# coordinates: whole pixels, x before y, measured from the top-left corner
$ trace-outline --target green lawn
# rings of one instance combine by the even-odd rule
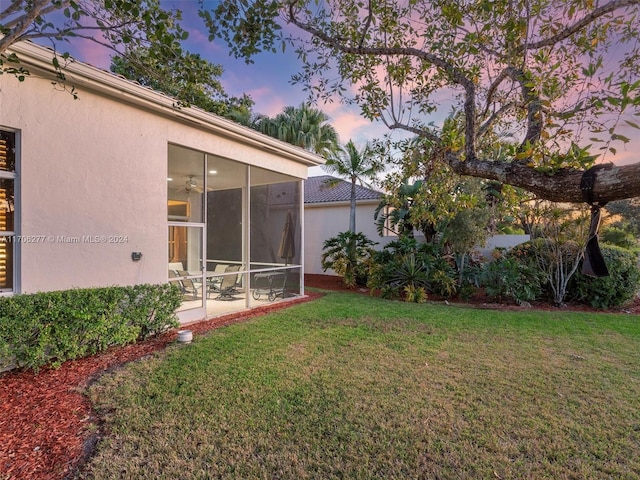
[[[407,479],[591,479],[640,477],[640,318],[636,316],[551,312],[474,310],[453,306],[406,304],[346,293],[329,293],[325,297],[196,338],[193,344],[173,347],[155,357],[134,363],[103,378],[87,392],[105,421],[106,434],[89,466],[88,478],[206,479],[210,478],[265,479]]]

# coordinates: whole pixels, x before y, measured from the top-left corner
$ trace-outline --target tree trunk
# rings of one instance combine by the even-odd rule
[[[349,230],[354,233],[356,233],[356,178],[352,178],[351,181],[350,204],[350,213]]]
[[[519,162],[505,163],[478,160],[462,161],[452,154],[446,159],[456,173],[476,177],[499,181],[513,186],[520,187],[535,194],[542,199],[555,202],[578,203],[586,201],[585,193],[581,188],[582,179],[585,171],[572,169],[562,169],[550,174],[538,171],[534,168]],[[621,166],[609,164],[594,167],[595,177],[592,182],[591,202],[600,204],[612,201],[636,197],[640,197],[640,163]]]

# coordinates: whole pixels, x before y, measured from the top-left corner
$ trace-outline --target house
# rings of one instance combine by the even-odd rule
[[[335,236],[339,233],[349,230],[351,183],[328,175],[306,178],[304,185],[304,201],[305,223],[304,232],[305,244],[305,252],[304,269],[306,273],[317,274],[334,274],[331,270],[324,272],[321,263],[321,259],[324,241]],[[365,234],[369,239],[380,243],[379,249],[395,237],[391,236],[381,237],[377,230],[374,214],[384,194],[381,192],[356,184],[356,230]]]
[[[22,41],[11,48],[31,74],[23,83],[10,75],[0,75],[0,295],[89,287],[174,282],[184,290],[184,302],[178,313],[183,323],[259,305],[285,297],[303,295],[303,183],[309,167],[324,163],[321,157],[195,108],[178,108],[172,98],[86,64],[72,61],[65,70],[67,87],[74,86],[77,100],[62,88],[52,68],[52,50]],[[276,195],[285,190],[287,198]]]

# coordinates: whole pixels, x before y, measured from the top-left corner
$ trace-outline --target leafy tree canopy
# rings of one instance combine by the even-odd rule
[[[170,89],[179,93],[195,77],[200,79],[209,72],[215,74],[218,68],[196,55],[189,54],[182,49],[181,42],[187,39],[189,33],[180,26],[181,12],[162,9],[159,0],[9,0],[0,2],[0,73],[15,74],[21,81],[30,73],[18,65],[19,59],[15,54],[6,51],[12,44],[24,40],[49,40],[56,51],[61,44],[75,38],[81,38],[105,46],[118,55],[115,65],[139,80],[144,77],[142,83],[151,85],[175,83]],[[69,57],[66,53],[52,60],[60,79],[64,80],[64,61]],[[182,73],[172,73],[170,82],[164,78],[169,71]],[[206,88],[216,88],[214,84],[208,84]]]
[[[385,163],[393,167],[381,184],[388,193],[378,207],[376,217],[379,234],[390,225],[399,234],[409,234],[414,229],[423,233],[428,242],[435,241],[437,234],[444,234],[451,241],[450,226],[462,223],[466,213],[470,214],[473,221],[484,231],[482,235],[478,235],[475,243],[481,244],[488,233],[495,233],[497,221],[504,217],[514,201],[511,197],[519,197],[513,188],[501,185],[497,187],[491,182],[456,174],[448,164],[444,162],[438,152],[439,148],[427,139],[416,138],[398,143],[402,155],[386,157]],[[388,150],[384,142],[376,142],[379,151]],[[462,237],[454,240],[463,242]]]
[[[127,48],[123,55],[118,54],[112,57],[111,71],[143,85],[165,93],[177,99],[182,105],[195,106],[219,115],[232,117],[237,112],[251,109],[253,102],[247,95],[240,98],[228,96],[219,80],[223,72],[222,66],[210,63],[196,54],[186,53],[179,58],[172,55],[166,58],[162,49],[157,49],[155,44],[148,47]]]
[[[640,0],[467,0],[406,0],[402,1],[356,0],[289,1],[279,0],[222,0],[211,10],[201,11],[213,37],[225,38],[234,54],[249,61],[255,53],[293,47],[302,61],[302,70],[295,78],[322,99],[337,96],[359,105],[364,116],[385,122],[390,129],[401,129],[433,143],[446,163],[458,174],[480,177],[521,187],[551,201],[583,202],[586,194],[580,186],[584,171],[590,168],[600,153],[612,154],[629,139],[621,133],[620,126],[639,128],[633,116],[640,112],[640,30],[639,26]],[[640,163],[622,166],[608,165],[598,170],[590,194],[590,201],[600,202],[640,196]],[[508,150],[496,151],[495,138],[511,139]],[[439,119],[446,116],[457,119],[453,129]]]

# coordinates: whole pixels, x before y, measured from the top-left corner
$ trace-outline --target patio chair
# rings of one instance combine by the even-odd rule
[[[220,286],[224,277],[222,275],[226,270],[230,266],[226,264],[216,264],[216,265],[213,271],[213,275],[208,277],[207,282],[207,299],[211,293],[216,293],[220,292]]]
[[[183,266],[182,262],[169,262],[168,265],[168,267],[170,271],[172,270],[176,272],[179,271],[184,270],[184,266]]]
[[[199,288],[195,285],[192,279],[187,278],[183,278],[179,280],[179,285],[181,288],[182,293],[184,297],[191,296],[190,300],[196,300],[198,297],[198,292]],[[185,277],[190,274],[186,271],[181,270],[174,272],[178,275],[176,276]]]
[[[236,288],[238,281],[238,275],[230,274],[239,271],[241,265],[233,265],[226,268],[225,273],[223,277],[219,287],[219,294],[214,300],[232,300],[236,299],[233,295],[237,292]]]
[[[175,278],[178,277],[177,271],[173,269],[169,269],[168,271],[169,283],[178,286],[178,288],[182,291],[183,288],[180,280],[179,280]]]

